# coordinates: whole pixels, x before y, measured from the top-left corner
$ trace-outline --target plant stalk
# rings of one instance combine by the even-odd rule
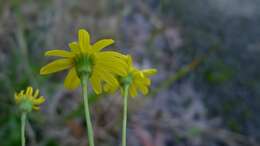
[[[94,146],[94,140],[93,129],[91,121],[90,111],[89,110],[88,95],[88,76],[84,75],[81,78],[82,91],[84,100],[85,115],[87,130],[89,145],[90,146]]]
[[[124,98],[124,103],[123,107],[124,106],[123,116],[123,120],[122,135],[122,146],[126,146],[126,137],[127,121],[127,116],[128,110],[127,112],[128,108],[128,93],[129,85],[125,85],[123,90]]]
[[[21,116],[21,140],[22,146],[25,146],[25,142],[26,144],[25,139],[25,134],[26,120],[26,114],[24,111]]]

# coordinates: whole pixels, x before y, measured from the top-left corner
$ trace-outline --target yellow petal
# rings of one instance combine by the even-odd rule
[[[147,87],[142,87],[144,88],[139,88],[142,93],[142,94],[147,95],[149,91]]]
[[[132,57],[129,55],[127,55],[126,61],[129,66],[132,66],[133,62],[132,61]]]
[[[111,94],[115,92],[119,86],[117,86],[113,87],[108,84],[105,84],[104,87],[104,91],[107,92],[111,93]]]
[[[103,87],[105,92],[109,92],[110,90],[110,86],[107,84],[105,84],[104,87]]]
[[[116,86],[114,86],[110,88],[108,92],[111,93],[113,93],[120,87],[119,84]]]
[[[47,51],[45,54],[45,56],[52,56],[65,57],[69,58],[74,57],[74,54],[70,52],[63,50],[49,50],[51,51]]]
[[[108,70],[113,73],[117,75],[124,76],[128,75],[127,74],[127,73],[126,69],[122,67],[116,63],[109,62],[107,61],[102,61],[104,62],[99,62],[95,65],[98,66],[105,68],[107,70]]]
[[[151,80],[149,78],[145,77],[143,78],[139,78],[141,79],[136,78],[135,82],[146,85],[147,86],[151,85]]]
[[[37,106],[33,106],[33,109],[37,111],[39,111],[40,108]]]
[[[133,73],[133,77],[136,83],[137,82],[141,82],[139,83],[144,84],[148,86],[151,84],[151,80],[146,76],[143,76],[143,77],[138,73]]]
[[[154,75],[158,72],[157,71],[156,69],[144,69],[143,71],[142,69],[142,73],[146,76],[149,76]]]
[[[107,58],[113,57],[122,58],[120,59],[125,59],[126,57],[126,56],[120,53],[113,51],[103,51],[105,52],[100,52],[99,51],[98,56],[101,56],[102,58],[105,57],[109,57]]]
[[[37,89],[34,94],[35,99],[39,94],[39,89]]]
[[[137,93],[136,89],[134,85],[131,85],[129,88],[130,95],[131,97],[135,97],[137,94]]]
[[[113,87],[118,86],[119,83],[118,82],[114,76],[108,71],[103,68],[99,67],[95,67],[97,68],[94,68],[94,74],[97,74],[100,78],[100,79],[104,81],[108,84]]]
[[[96,94],[100,94],[102,91],[100,78],[97,74],[93,74],[90,79],[93,89],[94,90]]]
[[[144,84],[143,84],[140,82],[138,82],[134,81],[134,85],[138,88],[138,90],[142,92],[142,94],[147,95],[149,90],[148,91],[148,87]]]
[[[33,91],[33,89],[30,85],[28,88],[27,86],[26,95],[32,95]]]
[[[43,103],[44,101],[45,103],[45,98],[42,96],[38,98],[34,98],[33,101],[33,105],[39,105]]]
[[[66,69],[70,68],[72,65],[72,60],[68,59],[59,59],[57,60],[56,60],[48,64],[41,68],[40,73],[42,75],[44,75],[60,71]]]
[[[114,43],[114,40],[110,39],[104,39],[100,40],[93,45],[92,48],[93,50],[94,48],[95,52],[98,52],[104,48]]]
[[[73,43],[69,43],[69,46],[72,52],[77,53],[81,52],[80,51],[79,46],[77,42],[71,42]]]
[[[106,51],[104,52],[96,53],[96,65],[98,66],[102,66],[102,65],[106,66],[110,68],[109,70],[116,74],[121,76],[125,76],[127,73],[127,66],[128,66],[126,62],[123,58],[124,58],[122,54],[112,51]],[[113,69],[110,67],[113,66]],[[112,70],[115,69],[117,70]]]
[[[127,66],[126,62],[119,58],[113,57],[107,57],[97,56],[95,61],[97,62],[95,63],[101,63],[99,62],[104,63],[105,62],[106,63],[110,63],[119,67],[126,68],[127,68]]]
[[[64,84],[64,86],[68,89],[72,90],[76,88],[80,85],[80,80],[77,75],[75,68],[73,67],[74,68],[70,69],[68,74],[65,79]]]
[[[90,36],[88,32],[84,29],[80,29],[78,33],[78,37],[79,47],[81,51],[82,52],[89,51],[90,45]]]
[[[109,81],[105,81],[104,86],[103,87],[105,92],[108,92],[112,94],[113,93],[120,87],[118,80],[115,78],[115,76],[113,76],[113,79],[115,79],[115,81],[112,81],[115,83],[110,83]],[[110,79],[112,77],[111,75]]]
[[[24,90],[20,91],[21,92],[17,95],[19,96],[22,96],[24,94]]]
[[[15,102],[18,103],[19,103],[21,99],[21,95],[20,97],[16,92],[14,96],[15,96]]]
[[[147,95],[149,90],[148,89],[147,87],[140,86],[142,87],[137,89],[139,89],[139,92],[140,90],[143,95]]]

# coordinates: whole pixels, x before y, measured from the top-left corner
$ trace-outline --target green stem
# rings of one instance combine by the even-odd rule
[[[126,135],[127,121],[127,117],[128,101],[128,91],[129,85],[125,85],[123,90],[124,96],[124,106],[123,117],[123,121],[122,136],[122,146],[126,146]]]
[[[26,119],[26,114],[24,111],[21,116],[21,138],[22,146],[25,146],[25,133]]]
[[[94,146],[94,142],[93,129],[91,121],[90,113],[89,109],[88,96],[88,76],[84,76],[84,74],[81,79],[82,90],[83,94],[84,101],[85,113],[86,122],[87,130],[89,145],[90,146]]]

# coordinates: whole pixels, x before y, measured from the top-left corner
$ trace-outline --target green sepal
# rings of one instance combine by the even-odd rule
[[[19,108],[21,111],[22,112],[28,113],[32,111],[33,107],[33,105],[32,101],[25,98],[25,99],[22,100],[19,105]]]
[[[95,59],[91,58],[93,57],[85,54],[81,54],[76,57],[75,58],[75,64],[77,73],[80,78],[83,76],[88,76],[92,73],[93,63],[94,65],[93,60]]]

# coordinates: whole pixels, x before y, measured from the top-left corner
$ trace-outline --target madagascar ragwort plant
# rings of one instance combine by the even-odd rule
[[[87,129],[89,144],[90,146],[94,146],[94,142],[93,129],[90,117],[90,114],[88,102],[88,85],[89,80],[96,94],[100,94],[102,91],[102,82],[108,84],[114,88],[120,85],[114,75],[120,75],[122,76],[126,75],[126,63],[123,59],[123,55],[117,52],[111,51],[102,51],[102,49],[114,43],[113,39],[103,39],[97,42],[93,45],[90,44],[90,36],[88,32],[84,29],[80,29],[78,33],[78,41],[69,44],[71,51],[59,50],[52,50],[45,53],[46,56],[54,56],[63,57],[63,59],[59,59],[50,63],[40,69],[40,75],[44,75],[60,71],[65,69],[69,69],[69,73],[65,79],[64,86],[69,89],[74,89],[81,84],[84,101],[85,111],[85,116],[87,125]]]
[[[23,90],[18,93],[15,93],[14,98],[15,96],[15,101],[18,106],[19,110],[21,113],[21,138],[22,146],[25,146],[26,143],[25,138],[25,134],[26,120],[27,114],[34,110],[38,111],[40,109],[39,106],[40,105],[43,103],[44,103],[45,99],[43,96],[38,97],[39,95],[39,89],[38,89],[34,92],[33,93],[33,89],[30,85],[29,87],[27,87],[26,91]]]
[[[123,117],[122,130],[122,146],[126,146],[126,133],[127,121],[128,99],[128,95],[130,92],[130,96],[133,97],[137,96],[137,91],[139,90],[142,94],[146,95],[148,93],[149,89],[148,89],[151,83],[151,79],[150,81],[149,77],[157,73],[157,70],[155,69],[148,69],[140,70],[136,68],[133,64],[132,57],[129,55],[128,55],[124,58],[127,64],[127,75],[123,76],[118,76],[117,78],[120,84],[118,87],[115,87],[116,88],[120,88],[121,90],[121,94],[123,95],[124,101]],[[115,91],[117,89],[113,89],[114,87],[109,85],[110,84],[106,84],[104,88],[105,88],[106,91],[111,92]]]
[[[103,39],[98,41],[92,45],[90,42],[90,34],[84,29],[80,29],[78,32],[78,41],[69,43],[70,51],[60,50],[52,50],[45,52],[45,56],[49,56],[62,57],[42,67],[40,71],[41,76],[61,71],[67,69],[69,70],[64,82],[65,88],[72,90],[80,86],[81,86],[83,96],[87,131],[89,146],[94,146],[94,138],[88,100],[88,85],[91,84],[93,89],[96,94],[102,93],[103,91],[112,93],[114,93],[119,87],[124,98],[123,120],[122,133],[122,146],[126,146],[126,136],[127,116],[128,94],[133,97],[137,96],[137,91],[141,92],[145,95],[147,94],[151,83],[150,76],[156,74],[157,70],[155,69],[151,69],[139,70],[134,66],[130,55],[126,55],[113,51],[102,51],[102,49],[114,43],[113,39]],[[37,98],[39,94],[38,88],[33,94],[33,87],[28,87],[26,91],[22,90],[21,92],[15,94],[15,100],[18,105],[21,112],[21,132],[22,146],[25,146],[25,131],[26,115],[33,110],[39,110],[39,105],[45,101],[44,97]]]

